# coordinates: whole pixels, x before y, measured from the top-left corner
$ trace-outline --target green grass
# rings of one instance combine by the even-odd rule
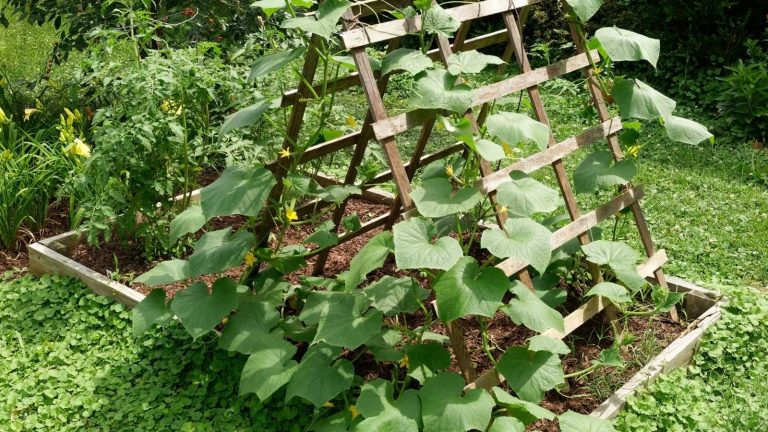
[[[284,404],[278,395],[264,407],[255,396],[238,397],[238,384],[245,357],[232,355],[217,349],[215,338],[190,339],[178,323],[157,331],[137,342],[131,335],[130,313],[122,306],[92,293],[82,284],[63,277],[49,276],[38,279],[27,276],[9,282],[0,275],[0,430],[7,431],[258,431],[300,431],[309,420],[300,404]]]

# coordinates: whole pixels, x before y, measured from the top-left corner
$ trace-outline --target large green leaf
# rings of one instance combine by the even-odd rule
[[[262,100],[248,107],[242,109],[235,113],[228,116],[220,128],[219,135],[223,136],[236,129],[243,127],[250,126],[257,122],[263,113],[267,111],[271,106],[271,102],[267,100]]]
[[[664,122],[668,137],[674,141],[692,145],[698,144],[706,140],[713,141],[714,137],[706,127],[692,120],[671,115],[664,120]]]
[[[638,253],[625,243],[603,240],[599,240],[583,246],[582,249],[586,255],[589,261],[599,265],[608,265],[614,272],[619,280],[623,282],[631,289],[636,291],[643,287],[646,283],[644,279],[637,271],[636,264],[640,257]]]
[[[546,149],[549,142],[549,127],[523,114],[511,112],[499,112],[489,117],[487,121],[487,129],[490,135],[500,139],[509,146],[514,147],[527,140],[529,140],[537,144],[541,150]]]
[[[430,291],[426,289],[421,288],[417,281],[410,277],[396,278],[389,276],[385,276],[365,288],[364,293],[367,298],[372,302],[372,306],[383,313],[387,316],[393,316],[400,313],[407,312],[412,312],[419,309],[421,301],[425,300],[429,295]]]
[[[421,403],[416,390],[408,390],[402,393],[398,399],[394,400],[394,387],[391,381],[377,379],[362,386],[356,406],[362,416],[366,419],[353,430],[362,432],[373,431],[412,432],[418,432],[421,419]],[[400,425],[406,429],[387,429],[390,424]]]
[[[256,241],[254,235],[246,231],[240,231],[232,235],[231,228],[227,227],[223,229],[206,233],[195,244],[194,252],[189,258],[189,268],[193,276],[222,272],[234,267],[241,265],[248,250],[255,246]]]
[[[561,432],[616,432],[612,425],[611,421],[577,413],[572,411],[567,411],[566,413],[562,414],[558,417]]]
[[[328,40],[336,31],[336,25],[339,20],[352,4],[347,0],[324,0],[320,5],[315,15],[296,18],[291,18],[284,20],[281,27],[291,29],[297,28],[309,33],[316,34]]]
[[[390,253],[394,251],[394,245],[392,232],[387,231],[378,234],[370,240],[365,245],[350,262],[350,270],[343,274],[346,289],[351,290],[360,284],[365,278],[368,273],[382,266]]]
[[[336,360],[342,349],[330,347],[324,344],[318,344],[309,348],[296,369],[286,389],[286,402],[296,396],[307,400],[319,408],[326,402],[332,399],[342,392],[350,388],[354,375],[354,367],[351,362],[345,359]]]
[[[136,278],[133,282],[140,283],[150,286],[154,286],[163,285],[186,279],[193,276],[188,261],[184,260],[168,260],[160,263],[152,269]]]
[[[564,375],[558,355],[545,351],[530,351],[521,347],[512,347],[499,359],[496,368],[506,379],[509,386],[524,400],[534,403],[540,402],[543,397],[544,392],[554,388],[564,382]]]
[[[383,315],[379,310],[369,309],[367,301],[361,293],[332,293],[314,292],[309,296],[323,296],[322,302],[323,307],[320,313],[317,332],[313,344],[325,341],[328,345],[355,349],[367,341],[375,334],[379,333],[381,328]]]
[[[423,109],[446,109],[461,114],[465,113],[472,106],[473,96],[473,92],[471,88],[464,84],[456,84],[456,77],[452,75],[445,70],[437,69],[431,69],[420,74],[415,86],[410,102],[413,107]]]
[[[488,430],[488,432],[525,432],[525,425],[521,421],[513,417],[504,416],[500,417],[496,417],[493,421],[492,425]]]
[[[206,220],[219,216],[240,215],[257,217],[276,182],[272,173],[262,167],[252,168],[240,166],[234,166],[227,168],[215,182],[201,190],[201,204]]]
[[[299,47],[288,51],[284,51],[263,56],[257,59],[252,65],[250,74],[248,79],[251,80],[261,77],[267,74],[281,69],[295,60],[301,57],[306,51],[306,47]]]
[[[603,47],[610,57],[612,61],[634,61],[645,60],[655,67],[659,58],[660,48],[660,43],[658,39],[653,39],[637,33],[615,27],[605,27],[597,30],[595,35]]]
[[[187,331],[193,338],[197,338],[209,332],[223,320],[237,305],[237,283],[230,278],[223,278],[216,281],[210,293],[207,284],[200,282],[191,285],[186,289],[176,295],[171,303],[170,308],[179,319]]]
[[[508,213],[512,217],[529,217],[537,213],[548,213],[558,209],[560,198],[557,191],[531,178],[523,172],[517,171],[511,172],[511,180],[500,185],[497,190],[497,198],[500,205],[507,207]]]
[[[489,393],[483,389],[474,389],[467,392],[462,396],[465,381],[461,376],[448,372],[442,372],[436,376],[426,381],[419,392],[422,402],[422,416],[424,424],[424,432],[465,432],[471,430],[486,430],[491,420],[491,413],[495,403]]]
[[[470,51],[461,52],[451,55],[447,60],[447,70],[453,75],[459,75],[463,73],[470,74],[476,74],[480,72],[489,65],[500,65],[506,63],[498,57],[481,53],[476,50],[472,50]]]
[[[332,185],[325,188],[319,195],[324,201],[339,204],[345,201],[350,195],[358,195],[362,193],[362,191],[359,187],[351,185]]]
[[[564,320],[561,314],[556,310],[551,308],[527,287],[518,281],[514,281],[511,291],[517,296],[501,309],[509,315],[512,320],[517,324],[522,324],[530,329],[541,333],[550,329],[554,329],[561,332],[564,330]]]
[[[151,293],[144,298],[141,302],[136,305],[132,311],[132,332],[135,338],[142,335],[152,326],[159,323],[170,321],[172,317],[172,313],[166,304],[166,295],[164,290],[160,289],[154,289]]]
[[[395,225],[393,229],[396,261],[398,269],[421,269],[426,268],[448,270],[464,254],[457,240],[450,237],[442,237],[433,242],[432,238],[436,235],[436,227],[431,220],[423,218],[412,218]]]
[[[574,172],[575,193],[589,193],[599,189],[604,189],[619,185],[626,185],[637,173],[637,167],[633,159],[627,159],[614,163],[612,154],[608,151],[598,151],[590,154],[583,160]]]
[[[601,282],[590,289],[584,296],[596,296],[594,295],[605,297],[615,304],[631,303],[632,299],[625,287],[611,282]]]
[[[573,9],[576,14],[583,23],[585,23],[598,11],[602,4],[604,0],[565,0]]]
[[[516,398],[499,387],[494,387],[493,392],[498,404],[506,409],[508,415],[512,416],[520,420],[527,426],[541,419],[553,420],[556,417],[554,413],[536,404]]]
[[[432,60],[420,51],[406,48],[400,48],[389,53],[385,56],[382,62],[382,76],[386,75],[397,70],[403,70],[414,76],[423,71],[433,66]]]
[[[460,27],[461,23],[451,16],[448,12],[438,5],[434,4],[425,12],[422,18],[422,30],[428,33],[450,38],[456,30]]]
[[[485,139],[480,139],[475,142],[474,149],[482,158],[490,162],[495,162],[503,159],[507,156],[505,152],[503,147],[496,143],[492,141]]]
[[[502,298],[510,286],[510,282],[504,272],[494,267],[481,268],[475,259],[471,257],[461,257],[454,266],[440,276],[434,283],[433,287],[435,291],[438,313],[441,320],[448,322],[469,315],[478,315],[492,318],[502,302]]]
[[[661,93],[657,91],[647,84],[637,79],[623,79],[616,82],[613,93],[616,102],[619,106],[622,119],[635,119],[654,120],[662,117],[666,118],[671,116],[676,106],[676,102]]]
[[[339,240],[338,234],[332,230],[335,228],[333,221],[329,220],[319,225],[313,233],[304,240],[304,244],[316,244],[318,249],[324,249],[337,244]]]
[[[290,381],[299,366],[293,358],[297,350],[295,346],[282,339],[268,339],[255,351],[249,357],[242,371],[240,382],[240,395],[255,393],[261,401],[265,400]]]
[[[481,246],[498,258],[512,258],[523,260],[528,263],[541,273],[545,272],[551,257],[551,245],[550,241],[552,233],[545,227],[529,218],[510,218],[505,223],[504,230],[497,228],[492,228],[484,231],[481,238]]]
[[[413,190],[412,197],[420,214],[427,217],[434,218],[439,218],[458,213],[464,213],[469,211],[483,199],[483,196],[477,188],[471,186],[459,189],[454,192],[449,180],[444,178],[435,178],[424,181],[422,185]]]
[[[408,375],[414,378],[423,384],[428,379],[435,376],[439,371],[447,369],[450,365],[451,359],[450,353],[445,348],[438,344],[434,343],[423,343],[425,344],[408,345],[405,350],[408,360]]]
[[[180,237],[186,234],[195,232],[201,229],[205,224],[206,220],[203,214],[202,207],[198,205],[192,205],[179,214],[171,221],[170,228],[170,243],[174,245]]]
[[[232,316],[223,331],[218,343],[218,347],[225,350],[245,354],[250,354],[274,345],[275,341],[283,339],[283,334],[280,329],[273,331],[277,325],[280,317],[279,313],[275,307],[266,302],[251,301],[244,304],[240,303],[236,314]]]
[[[531,351],[547,351],[555,354],[566,355],[570,353],[570,349],[562,340],[543,335],[537,335],[530,338],[528,349]]]

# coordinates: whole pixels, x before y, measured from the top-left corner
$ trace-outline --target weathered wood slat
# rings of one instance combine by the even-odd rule
[[[637,186],[623,192],[607,203],[597,209],[585,214],[552,234],[551,241],[551,248],[555,249],[563,245],[570,240],[578,237],[597,225],[604,220],[627,207],[640,200],[644,196],[644,192],[641,187]],[[503,271],[509,276],[522,270],[528,266],[528,262],[514,258],[508,258],[495,266]]]
[[[542,67],[475,90],[472,106],[479,106],[513,93],[525,90],[559,76],[582,69],[590,65],[586,54],[580,54],[548,66]],[[419,126],[431,112],[427,110],[414,110],[377,122],[373,125],[375,137],[379,140],[396,135],[412,128]],[[593,51],[593,55],[599,59],[597,51]]]
[[[621,130],[622,126],[620,118],[616,117],[584,132],[574,137],[569,138],[543,151],[524,159],[519,160],[513,164],[479,180],[476,185],[484,194],[495,190],[503,183],[510,181],[509,175],[514,171],[521,171],[528,174],[564,158],[580,148],[588,146],[609,135]]]
[[[345,48],[350,49],[366,46],[375,43],[385,41],[410,34],[418,33],[421,29],[421,16],[417,17],[395,20],[382,23],[353,29],[341,33],[340,37]],[[543,0],[517,0],[513,2],[506,0],[488,0],[475,3],[467,4],[448,9],[447,12],[457,21],[462,22],[497,14],[538,3]]]
[[[609,420],[616,418],[626,403],[628,398],[644,386],[653,382],[662,374],[690,364],[705,331],[719,320],[722,314],[720,304],[716,304],[698,317],[696,325],[687,333],[675,340],[650,362],[639,371],[628,381],[590,414],[591,416]]]
[[[46,274],[50,273],[70,276],[78,279],[85,283],[93,292],[111,298],[131,308],[143,300],[145,296],[138,292],[129,288],[122,284],[94,271],[40,243],[36,243],[28,246],[31,271],[37,274]]]

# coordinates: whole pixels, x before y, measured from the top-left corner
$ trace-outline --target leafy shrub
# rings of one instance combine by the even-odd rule
[[[730,131],[742,139],[749,140],[755,139],[761,142],[765,142],[768,132],[768,65],[764,63],[754,63],[748,64],[740,61],[733,67],[729,67],[730,75],[723,79],[724,87],[718,98],[719,102],[718,107],[727,124]]]
[[[195,187],[197,177],[218,151],[215,132],[211,125],[238,97],[245,81],[236,79],[212,50],[210,56],[204,46],[196,49],[153,51],[137,65],[128,66],[99,55],[89,61],[89,69],[93,71],[88,78],[94,91],[91,99],[103,107],[96,111],[93,121],[92,137],[94,150],[84,169],[67,188],[69,193],[78,197],[84,212],[89,242],[96,244],[102,234],[110,239],[114,220],[119,234],[145,235],[147,257],[165,253],[168,246],[159,227],[174,204],[171,199],[178,194],[191,192]],[[140,214],[144,217],[137,221],[135,214]]]
[[[635,397],[629,399],[627,408],[618,420],[617,429],[623,431],[651,432],[672,431],[717,431],[750,432],[764,429],[767,420],[768,406],[768,384],[764,378],[768,372],[768,304],[763,293],[740,287],[728,293],[728,304],[724,309],[722,318],[706,333],[692,366],[664,375]]]
[[[80,283],[68,278],[49,275],[39,279],[28,276],[12,281],[0,278],[0,428],[4,431],[79,431],[83,430],[116,431],[249,431],[301,432],[309,420],[304,408],[295,404],[284,404],[278,397],[263,405],[254,397],[238,397],[239,372],[245,361],[215,348],[215,341],[205,340],[191,341],[177,323],[155,332],[137,344],[132,340],[130,314],[123,306],[91,293]]]

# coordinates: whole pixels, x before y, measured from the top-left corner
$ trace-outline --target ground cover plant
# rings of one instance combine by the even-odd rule
[[[51,275],[39,279],[9,274],[0,277],[0,428],[6,431],[51,431],[101,430],[120,431],[155,430],[203,431],[239,431],[256,429],[266,431],[301,431],[309,420],[306,408],[296,403],[284,404],[279,400],[263,405],[254,397],[237,397],[239,374],[245,360],[215,348],[216,341],[209,338],[192,341],[178,325],[151,332],[138,344],[132,340],[130,312],[121,305],[91,293],[81,282]]]
[[[559,358],[570,349],[554,337],[535,335],[527,344],[494,354],[487,340],[487,322],[500,310],[516,323],[538,333],[563,330],[563,317],[555,308],[564,301],[562,289],[552,287],[559,281],[587,280],[586,296],[607,297],[623,316],[650,315],[670,311],[682,296],[648,285],[635,268],[640,256],[623,242],[601,239],[580,247],[574,243],[551,254],[551,223],[537,216],[558,210],[558,193],[528,176],[515,172],[498,192],[499,207],[493,207],[474,185],[484,160],[500,161],[527,141],[545,149],[549,128],[520,112],[494,112],[484,127],[476,130],[464,114],[472,103],[472,89],[459,79],[502,61],[474,50],[448,57],[447,70],[434,66],[425,54],[435,36],[451,35],[459,26],[439,5],[417,4],[401,13],[424,15],[418,49],[395,50],[382,60],[383,71],[403,68],[414,77],[411,105],[420,109],[443,110],[442,127],[466,145],[466,158],[428,166],[412,196],[420,217],[411,217],[373,238],[350,263],[350,270],[334,278],[303,278],[298,286],[287,282],[283,276],[303,266],[307,259],[339,241],[333,225],[322,224],[300,245],[284,245],[285,232],[299,219],[294,207],[301,198],[313,195],[311,180],[302,176],[297,161],[323,130],[284,148],[289,182],[279,182],[263,167],[230,166],[215,183],[201,190],[201,205],[189,208],[172,222],[175,237],[198,231],[213,217],[244,215],[279,229],[271,240],[264,231],[226,228],[204,233],[187,260],[168,260],[135,281],[154,286],[226,271],[245,262],[249,267],[238,279],[221,277],[210,286],[197,280],[167,303],[164,290],[155,290],[134,310],[134,329],[138,337],[154,324],[167,322],[175,315],[194,339],[221,330],[220,348],[249,356],[242,373],[240,391],[267,400],[284,391],[286,400],[301,399],[315,406],[311,430],[367,430],[385,427],[413,430],[520,430],[539,418],[554,419],[554,414],[537,406],[546,392],[566,383]],[[612,75],[613,61],[646,60],[654,66],[659,56],[658,42],[624,29],[600,28],[590,44],[602,50],[604,62],[595,84],[604,97],[616,101],[623,118],[661,122],[670,138],[692,145],[712,138],[704,126],[672,114],[676,103],[641,81]],[[510,392],[496,386],[490,394],[481,389],[463,390],[472,378],[463,364],[463,376],[447,371],[451,355],[433,329],[437,324],[450,328],[469,316],[479,324],[489,365],[505,377]],[[327,71],[334,48],[330,36],[337,20],[350,4],[344,1],[323,2],[315,17],[298,17],[293,7],[288,5],[282,27],[296,30],[305,43],[315,35],[307,49],[318,51]],[[588,155],[575,171],[576,193],[590,193],[628,184],[637,171],[632,159],[613,163],[611,153],[598,151]],[[493,264],[512,258],[529,264],[542,292],[532,292],[522,282],[511,280]],[[561,430],[611,429],[609,423],[568,411],[557,416]],[[228,117],[221,133],[252,124],[269,106],[266,100]],[[619,364],[618,351],[625,340],[617,335],[615,345],[602,353],[592,366],[574,376]],[[594,4],[571,1],[573,26],[583,39],[583,23],[594,13]],[[404,276],[386,276],[366,285],[368,274],[382,267],[391,253]],[[294,57],[295,49],[258,61],[254,69],[278,70]],[[376,364],[377,374],[368,383],[357,378],[360,358]],[[632,146],[639,136],[640,123],[630,123],[621,140]],[[326,190],[313,193],[342,202],[355,188],[332,193]],[[497,216],[498,225],[480,232],[478,222]],[[633,306],[633,297],[641,293],[650,300],[650,307]],[[449,338],[457,358],[462,355],[454,336]],[[324,106],[327,94],[316,96]],[[478,258],[478,245],[486,255]]]

